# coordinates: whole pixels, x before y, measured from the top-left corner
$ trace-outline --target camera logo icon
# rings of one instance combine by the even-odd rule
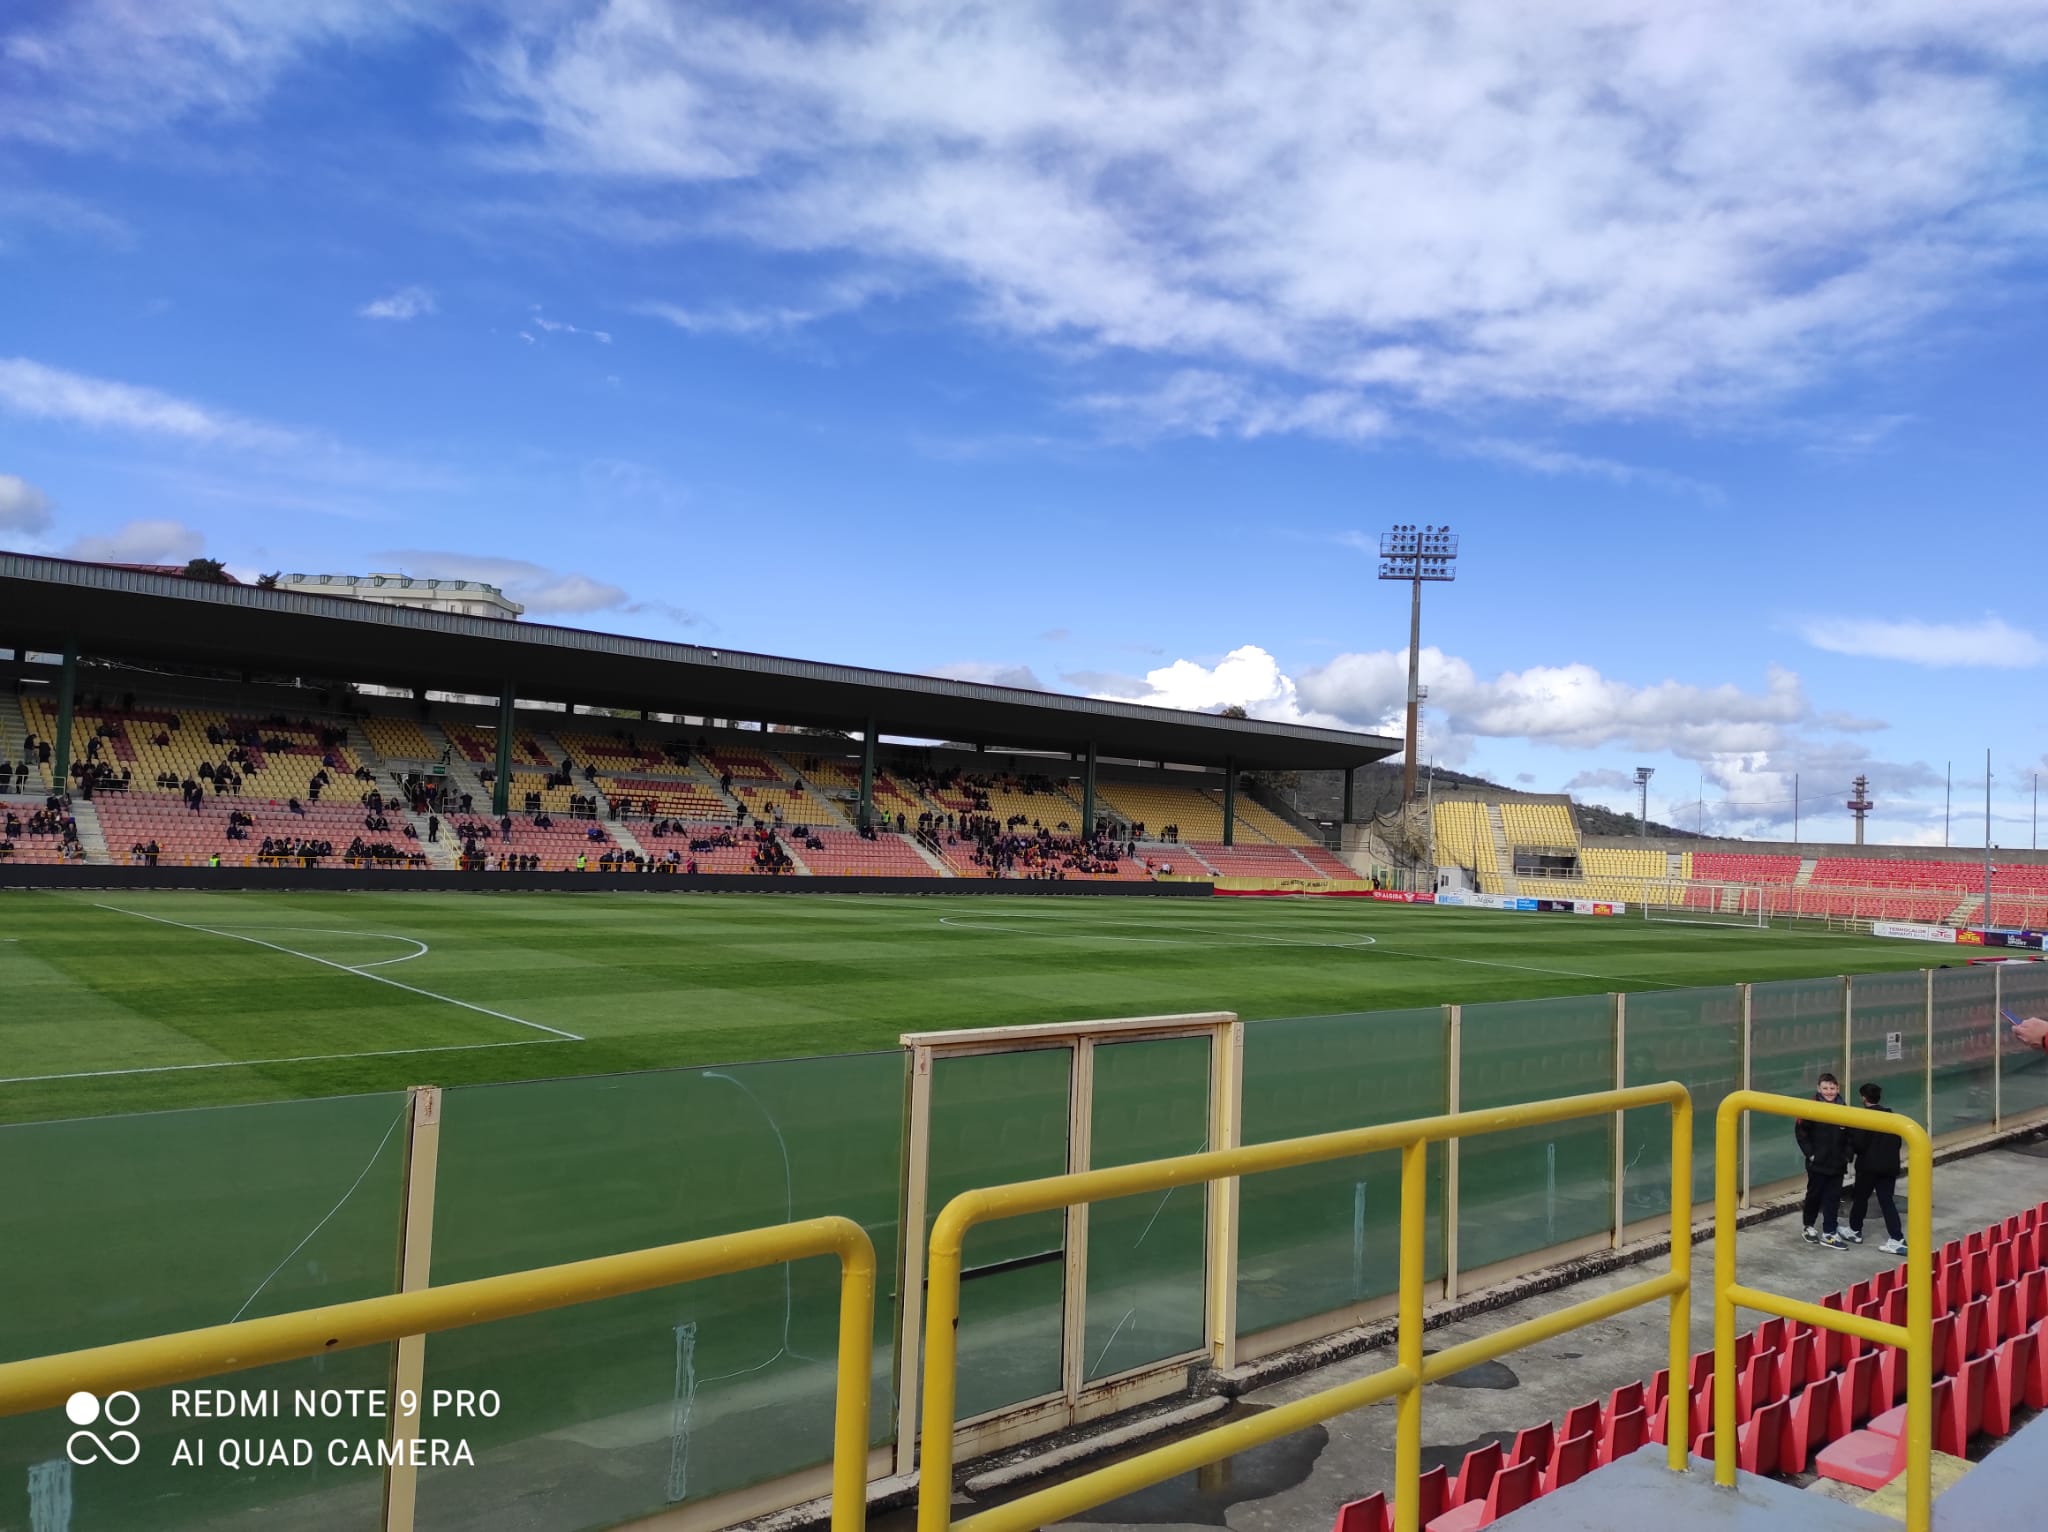
[[[140,1438],[128,1428],[140,1417],[140,1402],[136,1394],[125,1390],[108,1394],[104,1401],[89,1391],[74,1392],[64,1405],[67,1418],[77,1428],[66,1441],[66,1455],[73,1464],[83,1466],[103,1459],[119,1466],[134,1464],[141,1452]],[[89,1428],[99,1423],[113,1428],[104,1437]]]

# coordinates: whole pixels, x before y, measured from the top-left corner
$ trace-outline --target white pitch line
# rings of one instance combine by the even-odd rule
[[[572,1041],[584,1041],[583,1037],[568,1031],[503,1013],[462,1000],[408,985],[390,978],[252,937],[96,903],[93,907],[178,928],[239,940],[309,961],[427,998],[433,999]]]
[[[399,1049],[336,1054],[206,1062],[164,1066],[149,1066],[0,1078],[0,1086],[45,1081],[134,1075],[344,1060],[543,1045],[580,1039],[562,1038],[540,1038],[462,1045],[438,1045]]]
[[[417,939],[389,933],[381,933],[341,928],[309,928],[290,925],[247,925],[238,927],[239,931],[264,929],[307,934],[333,934],[354,937],[407,942],[417,950],[397,957],[353,965],[344,965],[358,971],[414,960],[429,953],[431,949],[428,944]]]

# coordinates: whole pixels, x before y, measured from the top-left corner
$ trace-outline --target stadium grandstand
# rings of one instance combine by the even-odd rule
[[[1435,798],[1429,807],[1430,862],[1440,887],[1468,887],[1484,894],[1600,901],[1682,909],[1760,908],[1766,916],[1860,925],[1886,921],[1960,927],[1984,922],[1987,860],[1982,848],[1930,852],[1924,848],[1850,847],[1810,843],[1774,849],[1754,842],[1717,842],[1705,839],[1582,837],[1571,800],[1557,796],[1461,791]],[[1991,919],[2004,927],[2048,926],[2048,855],[2001,850],[1989,860]]]
[[[24,829],[0,850],[0,863],[39,865],[534,872],[615,871],[892,879],[1004,878],[1128,883],[1192,877],[1240,888],[1366,887],[1342,836],[1252,796],[1262,771],[1356,769],[1395,748],[1381,737],[1199,715],[516,623],[467,599],[475,592],[403,588],[398,603],[377,583],[329,577],[270,588],[188,581],[173,573],[0,554],[10,692],[0,704],[0,759]]]

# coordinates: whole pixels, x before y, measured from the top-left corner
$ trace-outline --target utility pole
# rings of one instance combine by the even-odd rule
[[[1952,761],[1945,766],[1946,776],[1944,807],[1944,848],[1950,846],[1950,826],[1953,780]]]
[[[1793,841],[1795,846],[1799,841],[1800,797],[1799,774],[1795,772],[1794,814],[1793,819]]]
[[[1992,784],[1992,751],[1987,747],[1985,784],[1984,903],[1982,925],[1988,930],[1992,925],[1992,815],[1991,806]]]
[[[1640,766],[1635,769],[1635,782],[1639,791],[1639,836],[1647,843],[1647,788],[1656,768]]]
[[[1451,582],[1456,578],[1455,564],[1459,550],[1459,537],[1446,526],[1399,524],[1381,536],[1378,579],[1404,581],[1411,584],[1411,624],[1408,649],[1408,677],[1402,800],[1404,807],[1416,800],[1418,723],[1422,693],[1419,680],[1419,662],[1422,584],[1426,582]]]

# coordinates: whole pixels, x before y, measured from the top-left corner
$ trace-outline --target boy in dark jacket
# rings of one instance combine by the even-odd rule
[[[1908,1250],[1894,1196],[1895,1184],[1901,1168],[1902,1141],[1894,1135],[1858,1129],[1847,1130],[1848,1146],[1855,1160],[1855,1177],[1850,1199],[1847,1241],[1863,1243],[1862,1226],[1870,1199],[1875,1195],[1890,1238],[1879,1248],[1887,1254],[1904,1255]],[[1876,1082],[1868,1082],[1859,1087],[1860,1104],[1868,1110],[1889,1112],[1881,1103],[1883,1090]]]
[[[1839,1203],[1843,1178],[1849,1162],[1848,1131],[1831,1123],[1800,1119],[1795,1124],[1795,1136],[1806,1162],[1807,1181],[1802,1220],[1805,1240],[1836,1250],[1848,1248],[1837,1229]],[[1839,1083],[1834,1074],[1824,1072],[1819,1075],[1814,1099],[1837,1104],[1840,1092]]]

